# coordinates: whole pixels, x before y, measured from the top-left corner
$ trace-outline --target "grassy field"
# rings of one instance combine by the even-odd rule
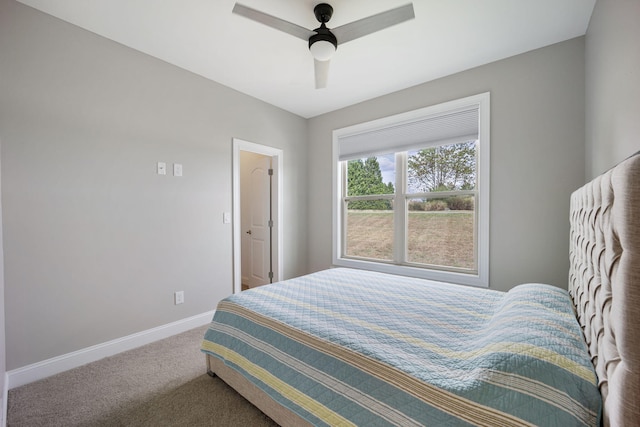
[[[471,269],[475,268],[473,243],[474,217],[473,211],[447,211],[443,212],[410,212],[408,219],[408,261],[411,262]],[[393,213],[389,211],[367,211],[349,210],[347,222],[348,236],[347,255],[385,260],[392,260],[393,230]]]

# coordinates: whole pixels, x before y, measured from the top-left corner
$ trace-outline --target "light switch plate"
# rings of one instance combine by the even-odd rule
[[[158,162],[157,165],[157,174],[160,175],[166,175],[166,163],[164,162]]]
[[[174,163],[173,168],[173,172],[174,176],[182,176],[183,172],[183,169],[182,164]]]

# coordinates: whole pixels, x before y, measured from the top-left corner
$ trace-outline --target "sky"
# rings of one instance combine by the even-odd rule
[[[377,157],[378,163],[379,163],[382,175],[383,183],[386,184],[390,182],[395,186],[395,158],[393,153]]]

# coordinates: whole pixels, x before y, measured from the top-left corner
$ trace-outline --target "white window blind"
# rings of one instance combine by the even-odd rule
[[[435,145],[458,143],[478,139],[479,127],[479,119],[478,106],[473,106],[464,109],[388,125],[383,125],[374,129],[338,136],[339,161],[350,160],[394,152],[406,151],[414,149],[420,149]]]

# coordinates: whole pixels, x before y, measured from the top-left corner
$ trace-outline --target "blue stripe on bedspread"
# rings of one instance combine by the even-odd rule
[[[220,302],[203,343],[203,350],[237,370],[277,401],[316,425],[517,425],[544,425],[548,426],[599,425],[600,400],[594,372],[567,293],[549,285],[521,285],[506,293],[349,269],[333,269],[236,294]]]

